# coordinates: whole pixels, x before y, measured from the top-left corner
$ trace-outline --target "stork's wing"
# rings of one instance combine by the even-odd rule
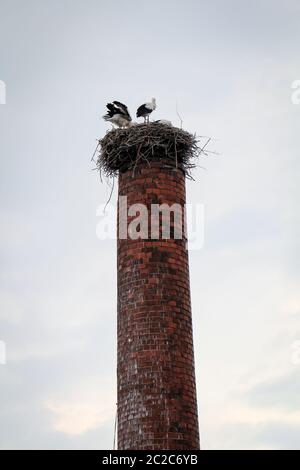
[[[128,111],[128,109],[126,105],[118,101],[113,101],[113,105],[121,109],[124,113],[129,114]]]
[[[140,106],[137,110],[136,116],[139,117],[145,116],[144,115],[149,113],[150,110],[147,108],[146,104],[144,104]]]
[[[126,105],[118,101],[113,101],[113,105],[115,106],[119,113],[123,115],[131,120],[131,118],[130,114]]]
[[[108,103],[106,106],[108,110],[108,114],[111,118],[112,117],[117,113],[118,113],[118,111],[112,103]]]

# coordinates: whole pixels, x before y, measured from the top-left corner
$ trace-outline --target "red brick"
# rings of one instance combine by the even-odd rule
[[[118,449],[123,450],[136,449],[177,450],[188,450],[199,449],[199,439],[195,377],[189,277],[188,254],[186,248],[186,240],[160,239],[154,240],[118,240],[118,364],[117,368],[118,388]],[[128,206],[137,202],[145,204],[150,209],[151,203],[185,204],[185,177],[181,170],[163,168],[161,162],[153,162],[150,166],[142,164],[136,168],[134,178],[131,171],[119,175],[119,195],[126,195]]]

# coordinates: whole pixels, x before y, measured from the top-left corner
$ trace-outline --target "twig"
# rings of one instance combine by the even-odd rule
[[[91,159],[91,161],[94,161],[94,158],[97,152],[100,145],[100,141],[99,139],[95,150]]]
[[[211,140],[211,138],[208,138],[207,142],[206,143],[200,150],[200,152],[203,152],[205,148],[206,148],[208,144]]]
[[[110,201],[111,200],[114,188],[114,182],[115,180],[113,176],[113,183],[111,189],[110,195],[108,201],[107,201],[105,206],[103,210],[103,214],[105,214],[105,212],[106,208]]]
[[[183,121],[179,113],[178,108],[178,103],[176,99],[176,111],[178,118],[179,116],[180,121],[181,125],[180,123],[180,127],[182,130],[183,122]]]
[[[118,408],[116,408],[115,420],[114,425],[114,431],[113,446],[113,450],[116,450],[116,442],[117,426],[117,420],[118,412]],[[118,406],[118,404],[115,405]]]

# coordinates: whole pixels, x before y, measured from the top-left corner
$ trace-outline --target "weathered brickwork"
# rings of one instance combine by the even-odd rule
[[[135,240],[118,238],[118,432],[118,449],[155,449],[159,450],[178,449],[199,449],[199,440],[194,363],[189,277],[188,253],[186,247],[186,239],[160,239]],[[162,162],[152,163],[150,167],[146,165],[137,166],[133,175],[132,170],[119,175],[119,196],[127,196],[127,206],[138,203],[146,205],[150,213],[151,204],[185,204],[185,177],[181,170],[167,168],[163,168]]]

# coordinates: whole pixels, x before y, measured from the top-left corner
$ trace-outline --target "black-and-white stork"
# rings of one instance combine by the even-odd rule
[[[138,108],[136,114],[137,118],[141,117],[145,117],[144,118],[145,123],[149,123],[149,117],[152,112],[156,109],[156,99],[154,98],[152,98],[151,102],[145,103]]]
[[[110,122],[115,125],[121,128],[128,127],[132,126],[132,119],[128,110],[127,106],[122,103],[118,101],[112,101],[114,102],[106,104],[107,110],[107,114],[103,116],[103,119]]]

